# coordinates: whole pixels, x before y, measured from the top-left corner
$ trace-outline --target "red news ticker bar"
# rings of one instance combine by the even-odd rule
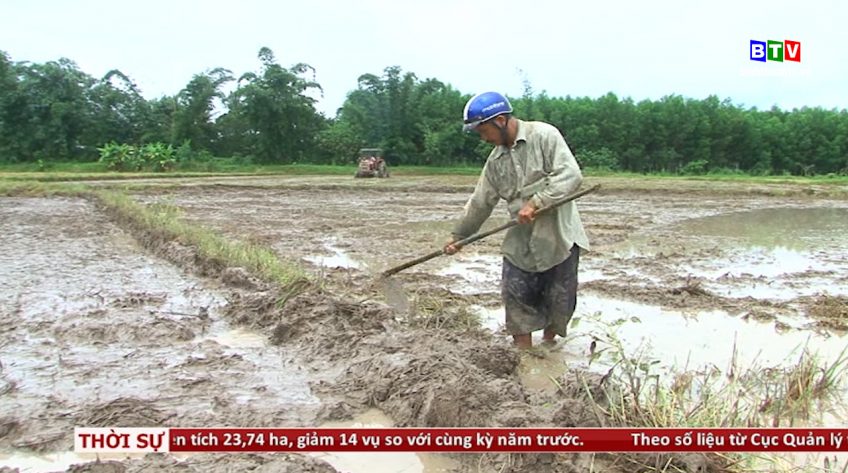
[[[815,428],[811,429],[752,429],[668,428],[646,429],[620,428],[611,429],[593,428],[558,429],[550,428],[511,429],[505,428],[302,428],[288,429],[266,428],[171,428],[169,451],[174,452],[711,452],[825,452],[848,451],[848,429]]]

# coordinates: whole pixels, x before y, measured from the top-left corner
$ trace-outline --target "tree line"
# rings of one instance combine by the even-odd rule
[[[269,48],[259,49],[257,71],[236,75],[222,67],[198,73],[175,95],[146,100],[134,82],[117,69],[98,79],[82,72],[74,62],[65,58],[44,63],[16,62],[0,50],[0,162],[27,162],[41,160],[96,160],[104,146],[119,144],[135,146],[154,144],[190,149],[197,159],[210,156],[239,157],[258,163],[304,163],[353,164],[360,147],[383,147],[390,164],[417,165],[480,164],[491,148],[474,135],[461,132],[461,112],[470,95],[434,78],[423,79],[394,65],[377,74],[363,74],[334,117],[326,117],[315,109],[316,98],[322,91],[313,68],[304,62],[283,68]],[[655,100],[634,101],[611,93],[601,97],[551,97],[544,93],[534,93],[527,80],[521,97],[511,97],[517,118],[548,121],[560,129],[583,166],[633,172],[665,172],[695,174],[718,171],[760,174],[848,174],[848,111],[807,107],[793,110],[744,108],[713,96],[700,100],[671,95]]]

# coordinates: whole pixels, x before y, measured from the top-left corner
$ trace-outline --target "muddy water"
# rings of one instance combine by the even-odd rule
[[[680,269],[711,280],[750,278],[753,283],[732,287],[732,292],[738,297],[747,296],[785,300],[802,295],[821,293],[844,295],[848,294],[848,283],[837,276],[846,274],[848,263],[844,250],[848,245],[848,209],[836,208],[782,209],[778,208],[740,212],[688,221],[681,225],[680,231],[701,243],[719,241],[728,249],[728,257],[724,260],[696,267],[684,266]],[[726,290],[720,284],[712,283],[717,291]]]
[[[661,361],[661,366],[668,370],[714,366],[725,369],[733,362],[746,366],[794,365],[805,348],[832,362],[842,353],[846,343],[845,334],[808,329],[811,321],[801,310],[792,310],[794,299],[815,294],[842,295],[847,293],[848,258],[843,251],[848,245],[848,209],[789,209],[753,210],[686,220],[663,229],[663,239],[657,239],[657,232],[635,235],[626,241],[603,250],[614,257],[615,272],[599,267],[610,262],[590,260],[580,279],[602,288],[604,281],[625,281],[618,299],[614,291],[583,291],[576,312],[576,322],[565,348],[569,360],[588,360],[588,348],[593,340],[619,340],[630,353],[641,352]],[[694,300],[690,303],[664,300],[662,292],[628,301],[628,286],[679,286],[688,278],[694,278],[706,290],[723,297],[740,300],[729,311]],[[490,260],[488,266],[474,255],[466,261],[457,262],[443,272],[462,275],[468,285],[491,284],[499,275],[500,265]],[[485,324],[496,332],[501,329],[504,311],[498,307],[477,307]],[[744,316],[754,308],[765,312],[770,302],[786,303],[788,307],[773,308],[771,316],[760,322]],[[665,299],[677,299],[676,295],[667,291]]]
[[[45,455],[52,471],[67,459],[74,426],[196,426],[200,425],[267,426],[310,425],[320,404],[308,386],[314,375],[301,371],[292,354],[266,344],[263,337],[234,329],[219,316],[226,299],[213,284],[187,275],[160,260],[145,255],[128,235],[113,225],[87,201],[71,199],[2,198],[0,202],[0,327],[3,342],[0,346],[3,385],[1,423],[6,433],[0,440],[0,465],[34,468],[33,452]]]
[[[338,247],[333,239],[327,239],[323,245],[323,252],[319,254],[304,256],[304,260],[322,268],[332,269],[337,268],[348,268],[359,269],[363,267],[363,264],[351,258],[347,252]]]
[[[666,365],[721,363],[743,349],[742,359],[769,362],[792,358],[793,350],[808,341],[831,356],[843,341],[841,334],[817,329],[807,315],[803,296],[845,294],[848,287],[848,264],[843,250],[846,246],[848,202],[798,197],[703,194],[618,193],[586,195],[578,204],[594,247],[581,258],[582,299],[576,316],[586,323],[571,332],[597,338],[610,332],[634,349],[648,342]],[[415,185],[398,192],[379,192],[367,188],[332,192],[283,188],[228,188],[225,199],[234,204],[221,208],[221,189],[184,189],[138,196],[143,201],[168,201],[183,208],[187,219],[210,225],[223,232],[268,243],[282,256],[302,260],[325,273],[353,269],[372,274],[431,251],[443,244],[468,194],[460,192],[417,192]],[[396,275],[410,293],[435,286],[447,287],[454,293],[474,296],[479,309],[495,331],[499,323],[500,236],[494,236],[466,249],[455,257],[440,257]],[[499,206],[486,226],[494,226],[504,220],[505,210]],[[764,336],[773,342],[760,344]]]
[[[723,371],[733,362],[743,369],[758,365],[793,365],[804,344],[831,361],[846,343],[841,332],[822,328],[808,315],[808,297],[822,293],[837,295],[845,288],[844,231],[839,227],[824,239],[830,221],[842,218],[847,202],[796,196],[642,193],[621,191],[584,197],[579,204],[594,249],[581,258],[581,297],[576,317],[579,321],[550,357],[523,356],[518,373],[528,389],[551,390],[566,367],[581,366],[596,369],[616,362],[614,343],[620,342],[627,357],[643,356],[654,374],[713,366]],[[413,185],[393,193],[366,188],[325,193],[317,180],[315,189],[282,187],[209,189],[201,187],[141,193],[136,197],[145,202],[164,201],[182,207],[188,220],[208,225],[225,234],[266,243],[284,257],[300,260],[348,292],[366,291],[363,274],[370,275],[433,250],[443,243],[468,194],[460,192],[418,192]],[[439,257],[396,276],[412,292],[447,288],[472,302],[504,345],[509,339],[498,328],[503,319],[497,285],[500,276],[499,237],[490,238],[452,258]],[[797,213],[822,216],[803,221],[809,232],[789,233],[773,245],[726,222],[757,221],[755,229],[772,226],[771,235],[797,230],[798,225],[783,224],[797,218]],[[592,341],[596,358],[589,364]],[[503,220],[502,207],[493,216]]]

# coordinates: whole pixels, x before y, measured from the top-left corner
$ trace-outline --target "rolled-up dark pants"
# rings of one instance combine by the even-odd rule
[[[555,266],[543,272],[526,272],[515,266],[504,257],[502,271],[501,292],[505,307],[506,317],[506,330],[513,335],[521,335],[544,329],[550,329],[559,336],[566,336],[567,327],[576,307],[580,246],[574,245],[568,258]]]

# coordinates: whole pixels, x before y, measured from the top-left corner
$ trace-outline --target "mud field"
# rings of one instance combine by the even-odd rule
[[[581,256],[579,302],[570,334],[554,348],[518,353],[502,330],[503,310],[499,302],[499,234],[448,257],[437,258],[394,276],[409,303],[402,311],[375,282],[381,271],[441,247],[473,186],[473,178],[396,178],[353,183],[340,177],[136,181],[124,189],[140,203],[176,206],[184,219],[234,239],[259,243],[308,268],[312,282],[304,292],[280,304],[286,294],[240,269],[202,259],[194,248],[122,225],[96,199],[0,197],[0,455],[0,471],[288,471],[292,472],[635,471],[662,464],[670,471],[719,471],[712,458],[696,455],[391,455],[149,455],[144,457],[95,459],[71,453],[73,426],[264,427],[341,426],[602,426],[610,422],[589,401],[580,377],[591,391],[622,357],[640,356],[657,376],[670,380],[684,370],[770,368],[794,364],[805,348],[834,363],[846,345],[848,286],[848,190],[779,185],[753,186],[691,182],[670,190],[665,184],[602,181],[602,190],[581,198],[578,204],[593,247]],[[804,419],[803,425],[845,426],[848,416],[828,408],[828,416]],[[505,222],[505,209],[498,207],[486,227]],[[819,458],[805,457],[790,462],[821,465]]]

